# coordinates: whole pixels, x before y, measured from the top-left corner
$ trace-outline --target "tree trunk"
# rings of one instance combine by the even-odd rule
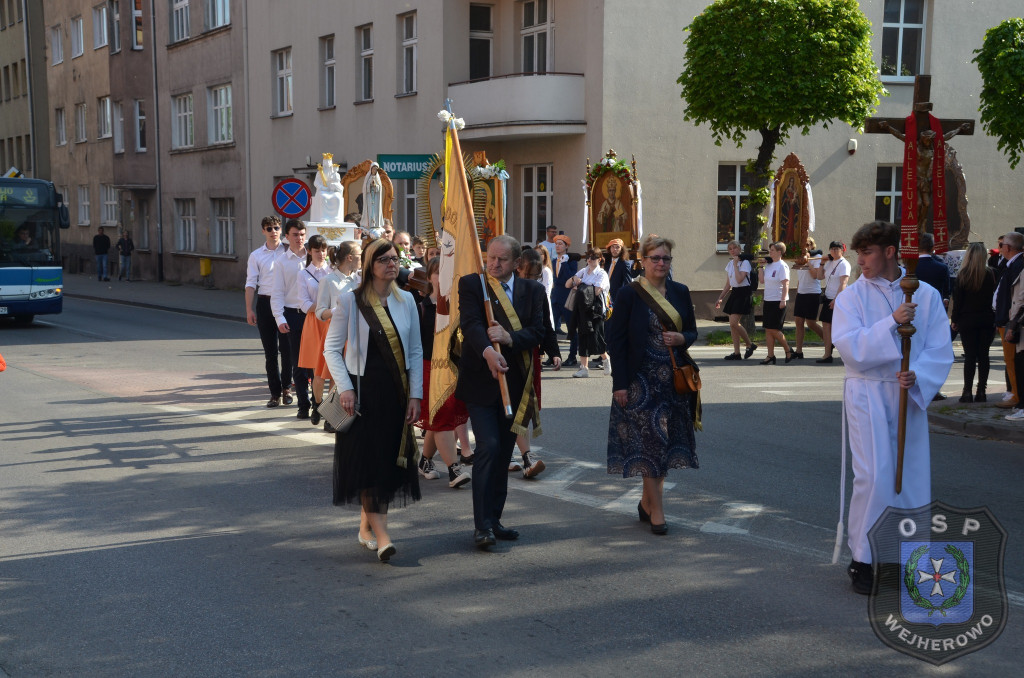
[[[745,240],[746,251],[757,257],[761,251],[761,235],[763,230],[759,218],[768,204],[754,197],[769,185],[769,174],[780,135],[780,125],[770,129],[765,127],[760,130],[762,140],[754,166],[753,170],[752,182],[749,186],[746,214],[748,227]],[[752,307],[752,313],[743,317],[741,323],[751,334],[755,326],[755,319]],[[765,228],[771,228],[769,223]]]

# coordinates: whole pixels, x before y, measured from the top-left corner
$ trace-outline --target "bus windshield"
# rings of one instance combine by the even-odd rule
[[[55,221],[56,214],[53,208],[11,206],[0,204],[0,267],[49,265],[58,264],[58,225]]]

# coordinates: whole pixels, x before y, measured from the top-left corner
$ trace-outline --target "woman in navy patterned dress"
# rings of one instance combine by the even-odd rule
[[[613,393],[608,436],[608,473],[621,473],[624,477],[643,476],[643,493],[638,509],[640,520],[651,524],[652,533],[664,535],[667,531],[663,503],[664,480],[669,468],[699,468],[695,445],[693,410],[697,407],[696,398],[675,393],[670,350],[676,350],[676,364],[682,364],[684,349],[694,342],[697,335],[695,318],[688,288],[684,285],[668,280],[673,242],[662,238],[650,238],[642,248],[645,275],[619,291],[609,326],[607,341],[613,368]]]

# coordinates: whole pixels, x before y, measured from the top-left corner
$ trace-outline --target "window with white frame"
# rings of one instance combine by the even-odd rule
[[[469,59],[469,76],[471,80],[489,78],[492,74],[492,48],[494,35],[493,30],[492,15],[493,9],[491,5],[477,4],[470,4],[469,13],[469,40],[470,44]]]
[[[66,145],[67,141],[66,132],[66,122],[65,109],[61,107],[54,110],[55,136],[55,146],[61,146]]]
[[[401,79],[399,83],[399,93],[404,94],[414,93],[417,89],[416,73],[417,69],[417,12],[412,12],[398,17],[401,40],[401,51],[399,59],[401,66]]]
[[[113,105],[113,150],[115,154],[123,153],[125,149],[124,144],[124,121],[123,106],[121,102],[115,102]]]
[[[62,39],[62,29],[60,25],[51,27],[50,32],[51,60],[51,65],[56,65],[62,63],[64,58]]]
[[[359,70],[357,79],[359,88],[357,94],[360,101],[369,101],[373,99],[373,33],[372,24],[357,28],[357,41]]]
[[[75,142],[78,143],[85,142],[87,138],[86,103],[80,103],[75,105]]]
[[[550,221],[551,207],[553,196],[553,164],[541,164],[539,165],[527,165],[522,167],[522,241],[531,243],[542,238]]]
[[[112,134],[111,128],[112,110],[110,96],[98,98],[98,108],[97,123],[98,139],[109,138]]]
[[[90,223],[90,210],[89,185],[79,185],[77,188],[77,216],[79,225],[88,226]]]
[[[190,35],[190,28],[189,26],[190,14],[189,0],[171,0],[171,30],[170,39],[172,43],[187,39]]]
[[[70,31],[72,58],[80,57],[84,52],[84,33],[83,20],[81,16],[75,16],[70,21]]]
[[[747,170],[745,162],[734,164],[719,164],[718,169],[718,184],[716,212],[716,249],[720,252],[726,252],[728,242],[736,240],[744,244],[749,230],[749,221],[747,212],[741,205],[749,194],[748,189],[753,177]]]
[[[274,99],[274,114],[279,116],[292,114],[293,108],[292,71],[292,51],[290,47],[272,52],[272,59],[275,78]]]
[[[891,81],[912,81],[914,77],[922,72],[926,14],[926,0],[885,0],[882,33],[882,49],[880,71],[882,77]]]
[[[174,199],[176,248],[179,251],[189,252],[196,251],[196,201],[192,199]]]
[[[522,72],[542,74],[553,68],[553,39],[554,31],[553,0],[530,0],[522,3],[521,45],[522,55]]]
[[[117,224],[118,191],[112,185],[106,184],[101,184],[100,188],[102,204],[101,207],[101,224],[109,226]]]
[[[232,92],[230,83],[219,86],[208,88],[208,110],[209,140],[210,144],[228,143],[233,141],[232,114]]]
[[[106,3],[104,3],[94,7],[92,11],[93,25],[94,50],[108,45],[108,18],[107,14],[108,10]]]
[[[228,25],[230,22],[230,0],[207,0],[205,18],[206,30]]]
[[[134,125],[135,147],[136,152],[144,152],[147,150],[145,105],[143,100],[134,100]]]
[[[211,214],[212,218],[211,249],[212,253],[229,255],[234,254],[234,231],[235,227],[234,200],[230,198],[211,199]]]
[[[188,148],[194,146],[193,94],[189,93],[172,97],[172,148]]]
[[[417,179],[407,179],[403,182],[405,187],[403,196],[405,212],[405,225],[404,230],[410,233],[417,233]]]
[[[899,225],[901,221],[902,189],[902,165],[878,165],[876,172],[875,209],[875,219],[886,221]]]
[[[120,25],[120,0],[108,0],[108,19],[110,46],[111,53],[119,52],[121,48]]]
[[[336,106],[336,69],[335,46],[335,35],[320,37],[320,56],[322,65],[320,73],[320,108],[330,108]]]
[[[143,0],[132,0],[133,4],[132,9],[132,50],[142,50],[144,46],[143,6]]]

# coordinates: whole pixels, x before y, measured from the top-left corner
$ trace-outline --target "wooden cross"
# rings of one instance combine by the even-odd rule
[[[917,119],[919,130],[929,130],[927,114],[933,109],[933,104],[929,101],[930,95],[931,75],[916,75],[914,84],[913,110]],[[864,133],[885,134],[889,133],[889,129],[884,129],[879,125],[885,121],[890,129],[894,129],[902,133],[905,132],[905,117],[895,118],[871,117],[866,120]],[[962,126],[966,123],[968,128],[959,132],[960,135],[973,135],[975,121],[971,119],[954,119],[940,120],[944,132],[949,132]]]

